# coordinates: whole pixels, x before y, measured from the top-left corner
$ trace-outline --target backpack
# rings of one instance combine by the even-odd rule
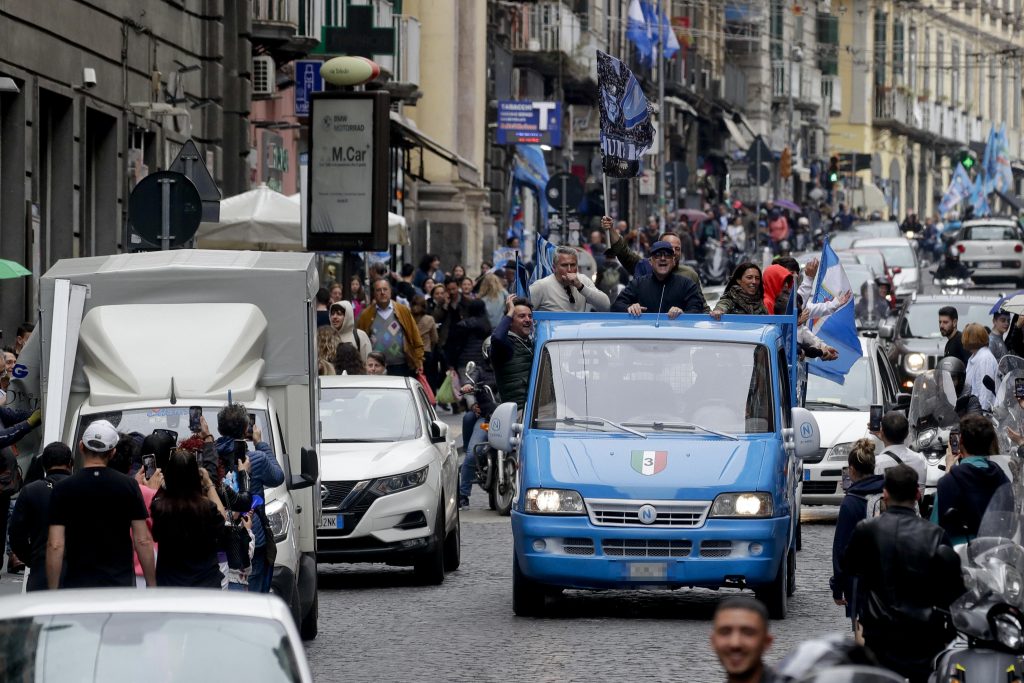
[[[0,458],[0,496],[12,496],[21,490],[23,483],[23,475],[21,469],[18,465],[16,456],[6,451]]]
[[[882,492],[872,494],[865,496],[858,496],[866,500],[866,509],[864,519],[871,519],[879,517],[886,510],[886,506]]]

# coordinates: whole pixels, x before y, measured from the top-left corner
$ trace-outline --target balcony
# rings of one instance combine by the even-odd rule
[[[876,86],[874,102],[874,122],[877,126],[895,129],[904,133],[908,127],[907,123],[911,116],[911,98],[906,93],[888,88]]]
[[[418,86],[420,78],[420,22],[414,17],[401,16],[397,17],[397,26],[395,50],[395,55],[379,56],[379,63],[382,71],[391,75],[391,81],[388,86],[390,90],[398,84],[407,85],[414,89]]]
[[[536,2],[505,3],[511,19],[510,42],[514,63],[518,67],[530,68],[549,76],[562,75],[567,101],[591,102],[593,98],[592,90],[596,82],[597,70],[596,49],[607,50],[598,34],[583,30],[581,19],[564,2],[553,0]]]
[[[821,100],[830,115],[836,116],[842,114],[842,92],[841,83],[837,76],[821,76]]]
[[[299,17],[299,0],[250,0],[252,12],[252,40],[254,47],[260,47],[264,53],[270,54],[278,65],[304,55],[317,43],[316,39],[298,35]]]
[[[794,107],[798,109],[815,110],[822,104],[821,79],[820,73],[809,66],[805,67],[786,60],[773,60],[771,67],[771,83],[773,100],[778,103],[786,102],[792,92],[794,100]]]

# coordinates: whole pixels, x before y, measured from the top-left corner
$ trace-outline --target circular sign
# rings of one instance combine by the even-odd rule
[[[545,187],[545,193],[552,208],[559,212],[575,211],[583,199],[583,187],[578,178],[572,174],[563,172],[552,176]]]
[[[164,187],[169,187],[169,200],[170,247],[184,246],[195,234],[201,221],[203,208],[200,194],[191,180],[183,174],[170,171],[160,171],[148,175],[135,186],[129,198],[129,220],[134,230],[144,239],[153,244],[162,246],[160,238],[163,232],[163,197]]]
[[[657,518],[657,510],[653,505],[645,504],[640,507],[637,512],[639,520],[642,524],[649,525],[654,523]]]
[[[747,176],[750,181],[758,185],[763,185],[769,181],[771,176],[771,169],[767,164],[763,163],[759,165],[755,164],[749,164],[747,172]]]
[[[373,61],[362,57],[354,56],[343,56],[333,58],[323,63],[320,69],[320,74],[324,81],[333,85],[344,86],[352,86],[365,83],[378,77],[380,73],[380,67]]]

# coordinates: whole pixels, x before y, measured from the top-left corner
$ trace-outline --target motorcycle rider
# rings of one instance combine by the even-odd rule
[[[463,434],[465,454],[459,477],[459,509],[468,508],[472,486],[476,478],[475,472],[476,464],[476,446],[486,442],[487,436],[484,426],[497,406],[493,391],[494,375],[486,362],[482,362],[476,365],[472,373],[465,369],[463,374],[469,381],[461,387],[462,395],[474,397],[470,409],[463,416]]]
[[[886,470],[882,493],[886,508],[878,517],[858,523],[840,564],[844,574],[855,577],[854,591],[865,596],[857,599],[859,620],[862,625],[865,643],[882,665],[906,677],[913,683],[924,683],[928,677],[933,657],[941,651],[952,635],[941,613],[964,591],[960,570],[960,561],[943,529],[919,517],[913,506],[920,496],[917,473],[907,465],[899,465]]]
[[[981,415],[982,411],[981,404],[977,397],[970,391],[970,387],[966,386],[966,365],[955,356],[948,356],[939,361],[936,367],[937,371],[947,373],[952,379],[956,396],[955,411],[961,419],[969,415]]]
[[[955,246],[950,246],[943,261],[934,272],[935,279],[968,279],[971,275],[972,271],[962,264]]]

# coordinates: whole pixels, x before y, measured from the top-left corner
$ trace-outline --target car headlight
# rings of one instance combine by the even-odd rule
[[[1002,613],[992,618],[992,626],[998,642],[1007,648],[1013,651],[1018,651],[1024,647],[1024,630],[1019,619],[1014,615],[1010,613]]]
[[[291,527],[291,514],[288,506],[284,500],[276,500],[267,504],[265,508],[265,513],[270,526],[270,530],[273,535],[275,542],[280,542],[286,539]]]
[[[578,492],[572,490],[539,488],[531,488],[526,490],[525,503],[525,509],[526,513],[545,514],[585,514],[585,507],[582,498]]]
[[[426,482],[429,466],[426,466],[414,471],[382,478],[378,479],[370,486],[370,490],[378,496],[382,496],[409,489],[422,485]]]
[[[915,373],[921,373],[926,369],[927,361],[925,354],[924,353],[907,353],[904,358],[904,367],[908,372]]]
[[[725,493],[717,496],[711,508],[710,517],[737,517],[741,518],[770,517],[773,511],[772,497],[769,493],[761,492],[746,492],[742,493]]]
[[[853,447],[853,442],[837,443],[829,449],[826,456],[826,460],[836,460],[846,462]]]

